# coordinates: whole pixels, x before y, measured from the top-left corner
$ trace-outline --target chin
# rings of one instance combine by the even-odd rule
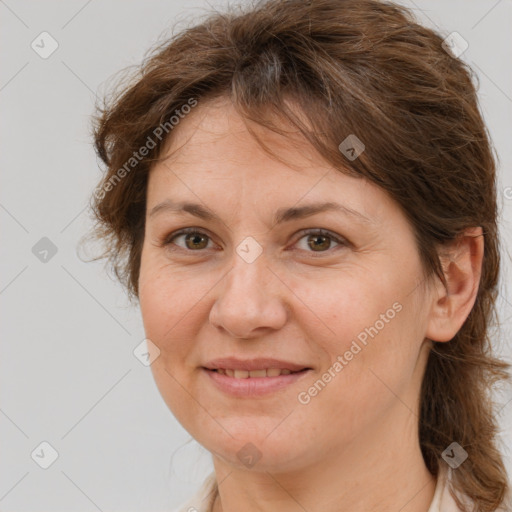
[[[196,440],[215,456],[230,465],[243,469],[258,471],[278,472],[291,470],[297,468],[297,459],[301,455],[295,452],[298,440],[288,431],[283,431],[279,436],[274,430],[277,423],[273,422],[272,428],[267,428],[266,424],[260,429],[252,427],[249,432],[247,428],[243,429],[230,428],[226,429],[233,437],[226,433],[221,437],[215,436],[204,438],[204,434]]]

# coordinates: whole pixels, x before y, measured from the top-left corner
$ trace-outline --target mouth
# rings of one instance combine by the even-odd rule
[[[287,368],[267,368],[255,370],[234,369],[228,368],[218,368],[212,369],[204,368],[208,370],[237,379],[260,378],[267,378],[278,377],[281,375],[289,375],[303,372],[310,369],[308,367],[301,370],[293,371]]]
[[[220,390],[223,394],[238,398],[252,398],[268,396],[286,388],[290,388],[314,369],[299,364],[267,359],[256,359],[248,361],[243,361],[230,358],[212,362],[200,368],[208,378],[214,389]]]
[[[229,376],[239,378],[264,377],[272,377],[294,373],[307,369],[312,369],[306,364],[302,364],[269,357],[261,357],[250,359],[242,359],[235,357],[224,357],[209,361],[202,366],[209,370],[220,371]]]

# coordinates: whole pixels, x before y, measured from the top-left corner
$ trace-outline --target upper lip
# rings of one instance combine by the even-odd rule
[[[294,363],[287,361],[270,358],[261,358],[245,359],[245,360],[232,357],[213,359],[204,364],[204,367],[208,369],[222,369],[245,370],[249,371],[273,368],[282,369],[288,369],[291,371],[298,371],[311,368],[306,365]]]

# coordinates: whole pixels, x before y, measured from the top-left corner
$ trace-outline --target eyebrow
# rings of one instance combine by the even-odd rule
[[[312,216],[316,214],[328,211],[335,211],[341,213],[359,220],[366,224],[373,224],[372,220],[358,211],[338,203],[332,202],[325,202],[323,203],[315,203],[297,207],[287,207],[278,209],[274,215],[273,222],[275,224],[301,219]],[[222,222],[220,217],[207,208],[200,204],[189,202],[175,202],[169,199],[166,199],[152,208],[148,217],[153,217],[158,214],[165,212],[170,212],[180,214],[188,213],[204,220]]]

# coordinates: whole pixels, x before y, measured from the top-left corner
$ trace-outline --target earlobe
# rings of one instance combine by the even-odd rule
[[[484,250],[484,239],[483,232],[481,227],[468,228],[453,242],[446,246],[444,252],[440,257],[447,285],[446,288],[438,278],[433,291],[427,330],[425,337],[434,341],[443,342],[450,341],[460,329],[469,315],[474,305],[478,291],[482,266]]]

